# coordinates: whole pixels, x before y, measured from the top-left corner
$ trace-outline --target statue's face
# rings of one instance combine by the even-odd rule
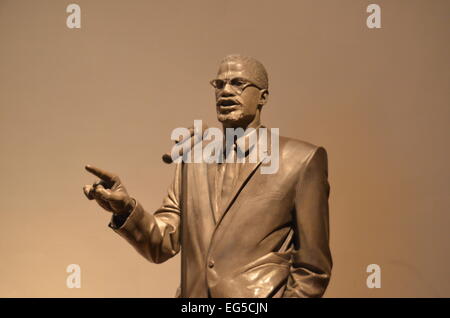
[[[246,127],[255,117],[258,111],[258,107],[261,103],[262,90],[254,85],[252,79],[255,70],[251,69],[242,62],[238,60],[233,60],[221,63],[217,77],[213,84],[215,86],[216,106],[218,120],[222,123],[229,127]]]

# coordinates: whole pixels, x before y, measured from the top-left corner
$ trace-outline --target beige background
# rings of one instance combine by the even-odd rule
[[[261,60],[268,68],[270,79],[270,100],[263,113],[263,122],[270,127],[280,127],[282,134],[324,146],[329,152],[330,183],[331,245],[335,266],[326,297],[450,297],[450,259],[448,250],[450,216],[448,135],[450,131],[449,60],[450,1],[348,1],[161,1],[76,1],[82,8],[82,29],[73,31],[66,27],[66,7],[71,1],[0,1],[0,142],[1,148],[0,297],[173,297],[179,280],[179,256],[161,265],[149,264],[107,226],[109,215],[83,197],[82,186],[95,180],[82,169],[87,162],[119,173],[132,194],[150,211],[158,207],[172,177],[172,167],[161,163],[161,154],[170,148],[169,135],[173,128],[192,125],[195,118],[216,126],[213,89],[207,83],[215,74],[219,60],[228,53],[248,54]],[[369,30],[365,25],[367,5],[374,2],[382,6],[382,30]],[[382,267],[382,289],[366,288],[366,265],[377,263]],[[82,271],[82,289],[66,288],[66,266],[72,263],[80,264]]]

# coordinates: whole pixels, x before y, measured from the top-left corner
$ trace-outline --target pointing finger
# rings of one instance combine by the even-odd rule
[[[87,171],[93,174],[103,180],[109,182],[113,182],[113,180],[115,177],[115,175],[114,174],[101,169],[90,165],[86,165],[85,168]]]

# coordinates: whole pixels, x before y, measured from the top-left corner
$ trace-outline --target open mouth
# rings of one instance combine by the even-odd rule
[[[236,106],[240,104],[236,101],[232,99],[221,99],[217,102],[217,106],[228,107],[232,106]]]

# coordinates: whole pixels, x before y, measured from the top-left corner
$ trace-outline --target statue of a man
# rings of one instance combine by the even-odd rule
[[[87,170],[100,178],[98,182],[84,187],[84,192],[89,199],[95,199],[100,206],[113,214],[110,227],[129,242],[139,253],[151,262],[161,263],[174,256],[181,250],[181,282],[177,297],[321,297],[325,291],[331,275],[332,261],[329,245],[329,223],[328,208],[329,186],[327,174],[327,154],[324,148],[302,141],[280,136],[277,146],[279,164],[276,173],[260,173],[264,158],[236,163],[228,162],[176,163],[175,176],[161,207],[153,213],[146,211],[139,202],[128,194],[123,184],[116,175],[91,166],[86,166]],[[229,55],[221,61],[217,77],[211,83],[215,89],[217,116],[224,128],[241,128],[255,134],[259,139],[260,114],[268,99],[268,77],[264,66],[255,59],[239,55]],[[256,148],[235,141],[234,149],[249,157]]]

